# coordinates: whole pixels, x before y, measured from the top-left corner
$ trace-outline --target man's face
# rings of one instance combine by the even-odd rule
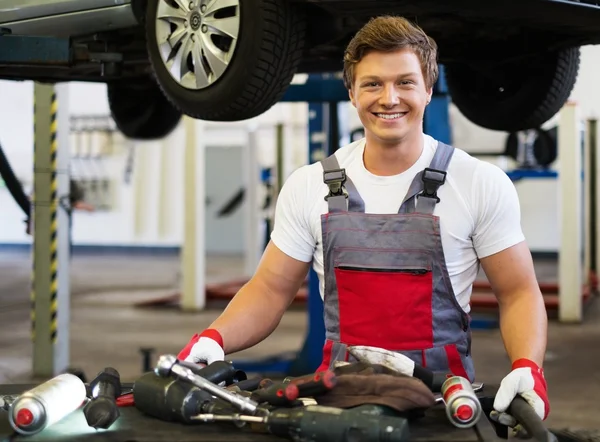
[[[424,110],[431,97],[432,90],[426,86],[419,59],[415,53],[409,49],[405,49],[392,52],[369,52],[355,67],[355,76],[350,96],[352,104],[356,107],[360,119],[364,126],[367,139],[374,139],[385,145],[395,146],[404,140],[421,132]]]

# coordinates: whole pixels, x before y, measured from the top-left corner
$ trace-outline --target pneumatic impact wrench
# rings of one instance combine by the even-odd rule
[[[208,422],[227,421],[235,423],[253,423],[253,428],[259,428],[263,431],[293,440],[304,440],[314,442],[341,442],[350,440],[358,442],[365,441],[407,442],[409,438],[408,420],[402,417],[386,416],[377,411],[379,407],[366,405],[349,410],[326,406],[310,405],[301,407],[268,409],[260,407],[258,402],[227,390],[195,374],[189,369],[180,364],[174,356],[164,354],[158,362],[154,373],[162,377],[175,376],[194,385],[231,404],[242,413],[223,415],[209,413],[196,415],[193,420]]]

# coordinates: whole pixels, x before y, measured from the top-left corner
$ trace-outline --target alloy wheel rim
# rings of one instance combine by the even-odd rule
[[[186,89],[199,90],[209,87],[221,78],[228,68],[236,48],[240,29],[240,0],[159,0],[156,19],[156,39],[161,59],[173,79]]]

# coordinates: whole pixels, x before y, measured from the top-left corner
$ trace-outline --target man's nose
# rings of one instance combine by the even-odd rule
[[[387,107],[391,107],[398,104],[400,101],[400,99],[398,91],[394,85],[386,85],[382,91],[380,99],[380,104]]]

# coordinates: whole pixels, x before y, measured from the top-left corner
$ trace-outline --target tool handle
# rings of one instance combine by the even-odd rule
[[[194,374],[203,378],[213,383],[218,384],[222,382],[228,383],[232,381],[237,371],[231,362],[225,361],[217,361],[205,366],[201,366],[192,362],[178,361],[178,364],[190,369]]]
[[[296,385],[298,388],[300,397],[312,397],[324,394],[333,389],[337,384],[337,378],[334,372],[329,370],[315,373],[311,379],[305,379],[300,382],[296,382],[292,381],[292,385]]]
[[[507,412],[516,419],[533,439],[539,442],[552,442],[556,441],[555,436],[547,430],[542,420],[531,406],[527,403],[525,399],[520,396],[516,396],[511,403]]]
[[[258,389],[260,385],[260,384],[263,380],[263,378],[257,377],[255,378],[247,379],[231,384],[231,387],[235,386],[236,387],[243,391],[254,391]]]
[[[433,392],[441,392],[441,387],[447,378],[446,373],[440,372],[435,372],[419,365],[415,364],[413,373],[413,377],[417,378],[424,382],[427,387]]]
[[[280,383],[276,383],[266,388],[261,388],[254,391],[251,396],[252,399],[258,402],[266,402],[274,406],[284,406],[292,404],[298,397],[299,393],[298,387],[293,384],[287,384],[282,382]]]

